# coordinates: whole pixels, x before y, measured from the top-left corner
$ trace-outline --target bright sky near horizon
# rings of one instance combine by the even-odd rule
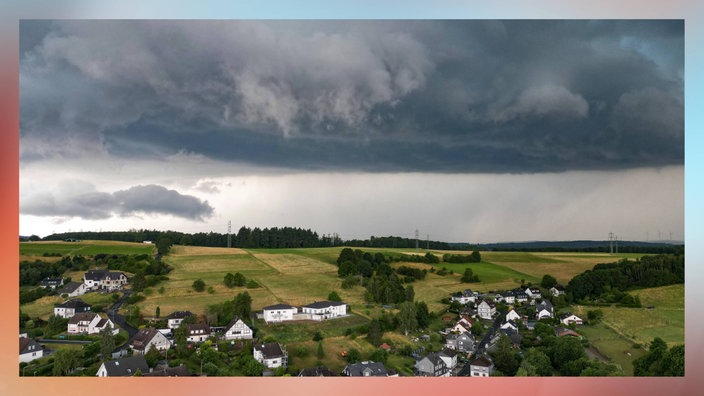
[[[610,231],[625,240],[684,239],[684,23],[676,20],[518,21],[41,21],[20,22],[20,235],[85,230],[169,229],[187,232],[226,232],[227,224],[265,227],[288,226],[310,228],[321,234],[337,233],[345,239],[393,235],[412,237],[417,228],[423,238],[452,242],[605,239]]]

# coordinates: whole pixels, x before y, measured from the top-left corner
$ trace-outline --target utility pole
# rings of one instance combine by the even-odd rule
[[[418,229],[415,230],[416,246],[416,252],[420,251],[419,250],[419,233]]]
[[[229,220],[228,223],[228,227],[227,232],[228,230],[227,241],[227,247],[230,248],[231,248],[231,220]]]

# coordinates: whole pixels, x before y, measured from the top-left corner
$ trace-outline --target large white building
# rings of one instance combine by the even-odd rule
[[[317,320],[319,321],[332,318],[346,315],[347,304],[342,302],[328,301],[321,301],[319,302],[315,302],[301,307],[302,313],[310,315],[310,319]]]
[[[263,308],[263,319],[267,322],[277,322],[293,320],[293,316],[298,312],[297,308],[286,304],[277,304],[269,306]]]

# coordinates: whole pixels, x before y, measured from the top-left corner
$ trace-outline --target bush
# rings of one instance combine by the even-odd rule
[[[258,288],[261,286],[255,281],[250,279],[250,280],[247,281],[246,286],[246,287],[251,289],[254,288]]]
[[[205,290],[205,282],[201,279],[197,279],[197,280],[193,282],[192,286],[195,291],[201,292]]]

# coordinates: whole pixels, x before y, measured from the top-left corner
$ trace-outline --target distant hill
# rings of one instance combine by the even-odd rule
[[[588,252],[611,252],[611,241],[577,240],[575,241],[541,241],[519,242],[507,242],[480,244],[474,245],[481,250],[520,251],[565,251]],[[667,242],[619,241],[614,245],[614,249],[622,253],[672,253],[683,251],[685,245],[681,242]]]

